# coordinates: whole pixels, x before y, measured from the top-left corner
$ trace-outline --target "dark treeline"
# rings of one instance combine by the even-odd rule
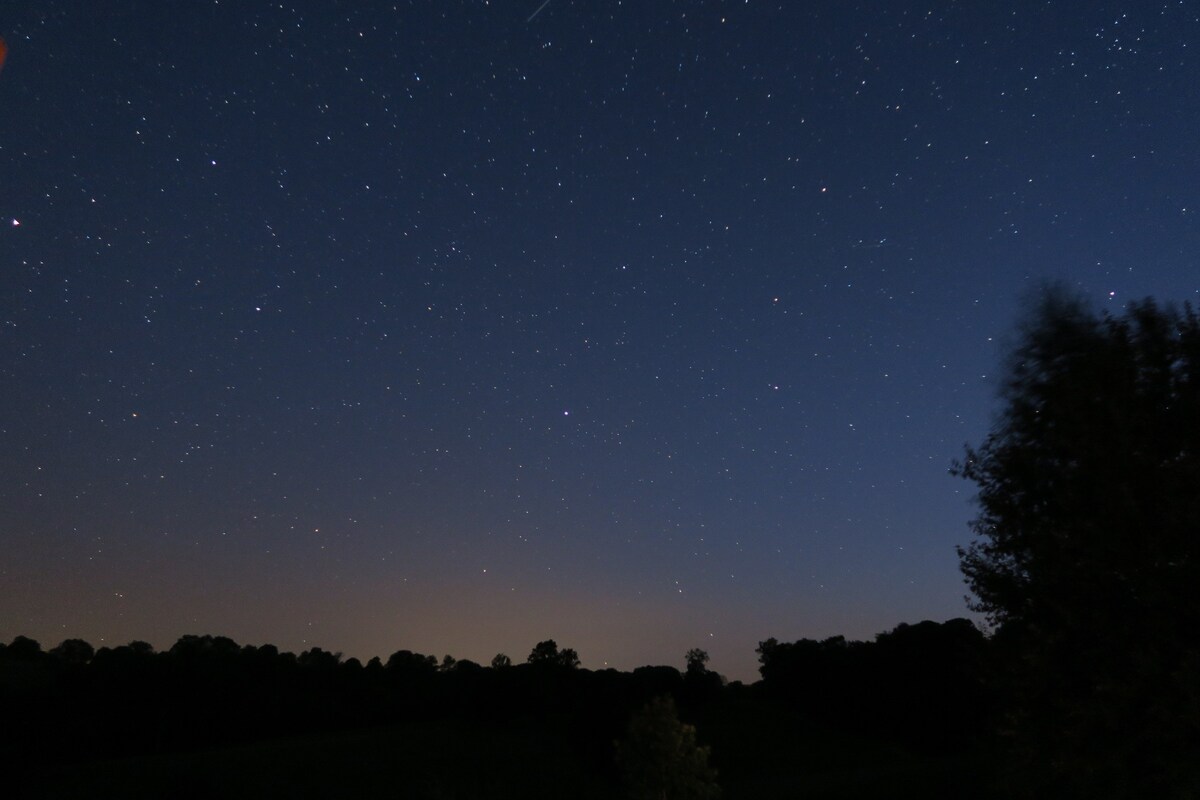
[[[851,642],[839,637],[822,641],[763,642],[759,649],[762,679],[751,686],[728,682],[707,667],[707,653],[688,651],[684,669],[653,665],[628,672],[581,669],[575,652],[549,641],[539,643],[521,664],[499,654],[490,665],[401,651],[365,663],[317,648],[293,655],[270,645],[244,646],[221,636],[184,636],[163,653],[142,642],[96,650],[82,640],[68,640],[48,651],[23,636],[0,648],[0,703],[6,711],[0,746],[28,790],[54,769],[86,761],[123,759],[402,724],[459,726],[504,734],[513,727],[538,730],[566,747],[603,796],[619,796],[623,785],[616,755],[639,712],[658,698],[669,698],[702,745],[708,746],[726,796],[736,796],[739,774],[762,780],[764,758],[784,771],[795,767],[796,736],[837,734],[868,748],[899,746],[907,753],[937,757],[975,754],[986,740],[992,705],[985,688],[986,638],[968,620],[900,626],[870,642]],[[624,745],[625,762],[636,762],[636,747]]]
[[[969,620],[957,619],[941,624],[926,621],[915,625],[901,625],[889,632],[879,634],[873,642],[847,641],[843,637],[782,643],[769,639],[758,647],[763,690],[768,696],[808,717],[845,730],[904,742],[910,747],[934,751],[950,751],[978,745],[990,730],[997,703],[990,688],[996,681],[987,672],[991,643]]]

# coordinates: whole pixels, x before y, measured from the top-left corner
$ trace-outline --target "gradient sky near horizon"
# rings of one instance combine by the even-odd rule
[[[967,615],[954,546],[969,541],[971,486],[947,474],[964,443],[982,439],[995,409],[995,371],[1023,299],[1043,280],[1062,280],[1109,310],[1146,295],[1182,302],[1200,293],[1200,8],[1185,2],[571,2],[83,2],[11,0],[0,7],[0,31],[10,46],[0,92],[0,640],[24,633],[50,646],[70,636],[109,646],[140,638],[164,648],[184,633],[210,633],[296,651],[316,646],[364,658],[403,648],[485,662],[501,651],[520,661],[541,638],[577,649],[586,667],[682,664],[687,648],[704,647],[720,673],[750,681],[760,639],[870,635],[902,623]]]

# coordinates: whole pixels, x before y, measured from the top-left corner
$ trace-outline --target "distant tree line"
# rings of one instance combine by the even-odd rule
[[[616,785],[623,779],[645,795],[663,780],[674,786],[693,786],[697,797],[712,797],[717,778],[702,740],[707,727],[678,721],[715,719],[719,708],[771,706],[808,724],[831,725],[853,733],[935,748],[962,750],[983,737],[987,704],[979,671],[985,639],[967,620],[902,626],[867,643],[830,639],[823,642],[763,643],[760,647],[762,681],[750,686],[728,682],[708,668],[708,654],[697,648],[684,655],[685,670],[653,665],[628,672],[582,669],[576,652],[549,639],[535,645],[523,664],[498,654],[487,667],[471,661],[402,650],[364,662],[315,647],[295,655],[270,645],[241,645],[224,636],[186,635],[162,653],[143,642],[97,649],[74,638],[47,650],[23,636],[0,646],[0,702],[7,723],[0,727],[0,748],[16,773],[30,776],[54,764],[209,748],[308,733],[365,728],[402,721],[464,721],[495,726],[530,720],[558,731],[577,753]],[[649,770],[655,759],[672,759],[671,769]]]
[[[913,625],[902,624],[891,631],[877,635],[873,642],[849,641],[839,635],[819,641],[804,639],[787,644],[768,639],[758,646],[763,692],[805,717],[831,727],[888,739],[899,739],[914,747],[935,751],[953,750],[980,743],[990,735],[996,706],[988,673],[989,641],[968,619],[956,619],[940,624],[928,621]]]

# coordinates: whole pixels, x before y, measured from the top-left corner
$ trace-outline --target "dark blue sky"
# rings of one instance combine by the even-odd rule
[[[0,637],[168,645],[183,633],[212,633],[293,650],[319,646],[362,658],[403,648],[486,661],[501,650],[520,660],[540,638],[577,648],[586,667],[681,663],[687,647],[706,647],[718,672],[753,679],[757,641],[842,634],[859,639],[902,622],[966,614],[954,545],[967,542],[971,487],[946,473],[963,444],[987,433],[998,364],[1023,299],[1043,280],[1063,280],[1109,309],[1135,297],[1197,298],[1200,195],[1200,19],[1188,3],[618,2],[535,2],[15,2],[0,8],[0,31],[11,48],[0,86]]]

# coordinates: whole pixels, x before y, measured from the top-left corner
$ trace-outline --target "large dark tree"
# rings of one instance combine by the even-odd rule
[[[1009,645],[1012,706],[1008,724],[1022,776],[1038,795],[1200,797],[1200,561],[1200,321],[1191,309],[1166,309],[1149,300],[1130,305],[1123,315],[1099,314],[1060,291],[1050,291],[1021,330],[1002,390],[1003,410],[981,447],[968,449],[956,472],[978,485],[975,542],[958,553],[976,605],[998,627],[997,642]]]

